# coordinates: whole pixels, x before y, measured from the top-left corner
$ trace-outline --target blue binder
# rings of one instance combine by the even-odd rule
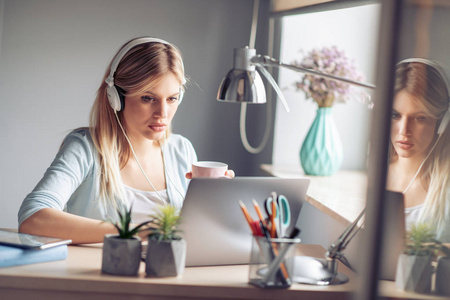
[[[68,250],[67,245],[62,245],[49,248],[45,249],[26,249],[15,247],[0,245],[0,267],[6,267],[20,265],[30,264],[42,262],[54,261],[59,260],[63,260],[67,258]]]

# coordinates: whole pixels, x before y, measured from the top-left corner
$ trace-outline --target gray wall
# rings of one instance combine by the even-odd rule
[[[450,8],[447,4],[439,5],[438,3],[429,14],[430,20],[428,24],[427,19],[428,15],[419,6],[412,4],[405,4],[403,9],[399,26],[401,39],[400,44],[400,48],[397,54],[399,59],[403,59],[411,57],[424,57],[435,60],[442,64],[450,77],[450,57],[448,52],[450,44],[450,28],[449,24]],[[429,39],[419,37],[416,27],[420,27]]]
[[[261,154],[255,155],[247,153],[241,144],[238,131],[239,105],[218,103],[215,98],[221,80],[231,67],[233,48],[247,46],[249,41],[253,1],[249,0],[107,0],[0,0],[0,99],[2,106],[0,113],[1,166],[0,179],[1,194],[0,227],[16,227],[18,209],[24,197],[36,185],[51,162],[63,138],[71,129],[88,124],[88,115],[98,87],[109,62],[121,44],[134,37],[146,35],[161,37],[177,45],[183,53],[186,72],[191,81],[174,122],[174,132],[183,134],[193,142],[200,160],[215,160],[227,162],[238,175],[260,175],[259,163],[270,163],[272,151],[269,145]],[[249,125],[247,133],[252,144],[259,142],[262,136],[265,117],[265,106],[252,106],[248,115]],[[257,42],[258,53],[266,54],[269,0],[265,0],[261,3]]]

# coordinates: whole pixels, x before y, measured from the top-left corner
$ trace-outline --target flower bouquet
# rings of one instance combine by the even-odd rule
[[[364,103],[369,101],[369,106],[371,106],[369,94],[363,90],[348,83],[324,78],[316,75],[306,74],[301,81],[295,82],[297,90],[303,91],[307,99],[312,99],[317,103],[319,107],[329,107],[333,106],[334,102],[345,103],[353,98]],[[349,59],[344,52],[340,50],[335,46],[314,49],[307,54],[300,62],[294,60],[293,64],[303,68],[314,70],[319,72],[337,76],[357,81],[363,81],[364,77],[361,73],[357,71],[354,61]]]

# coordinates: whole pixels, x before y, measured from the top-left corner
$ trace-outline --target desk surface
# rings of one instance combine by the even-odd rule
[[[180,277],[157,278],[145,276],[145,264],[141,263],[139,275],[134,277],[114,276],[101,273],[101,261],[102,253],[101,244],[81,246],[70,246],[67,260],[4,268],[0,268],[0,294],[3,299],[62,299],[66,300],[75,299],[140,299],[184,299],[189,298],[198,299],[298,299],[302,297],[318,299],[346,299],[356,287],[356,276],[343,265],[339,265],[339,271],[350,277],[350,282],[345,284],[325,287],[299,284],[293,284],[289,290],[269,290],[257,288],[248,284],[248,265],[205,267],[188,267]],[[315,245],[301,245],[297,250],[297,255],[322,256],[325,251],[322,247]]]
[[[260,168],[272,176],[284,178],[302,178],[306,177],[311,179],[307,194],[307,201],[342,224],[346,225],[354,221],[360,213],[365,208],[367,188],[367,176],[364,172],[356,171],[341,171],[331,176],[309,176],[304,174],[300,167],[294,166],[278,166],[263,164]]]

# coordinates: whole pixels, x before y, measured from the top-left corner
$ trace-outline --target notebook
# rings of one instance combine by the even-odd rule
[[[265,199],[269,197],[272,191],[285,196],[289,202],[292,218],[291,226],[287,229],[288,234],[294,227],[303,203],[305,202],[306,193],[309,185],[309,179],[305,178],[290,179],[267,177],[235,177],[234,179],[214,178],[198,178],[192,179],[189,185],[181,212],[181,224],[180,228],[187,243],[186,266],[229,265],[249,263],[252,238],[251,231],[239,205],[239,199],[243,202],[254,220],[258,219],[251,200],[255,199],[259,204],[262,210]]]
[[[0,267],[8,267],[12,266],[46,262],[66,259],[68,254],[68,249],[67,245],[62,245],[56,246],[49,248],[44,249],[26,248],[21,248],[13,246],[0,245]]]
[[[398,192],[386,191],[385,194],[386,199],[384,213],[385,211],[385,225],[384,223],[382,242],[380,256],[381,260],[380,279],[389,280],[395,280],[397,261],[404,248],[405,238],[405,224],[404,201],[403,194]]]

